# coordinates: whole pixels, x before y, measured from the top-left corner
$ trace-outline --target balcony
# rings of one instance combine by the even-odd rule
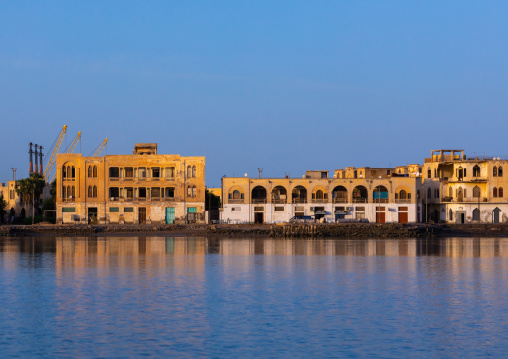
[[[287,203],[286,199],[272,199],[271,203],[272,202],[274,204],[285,204]]]
[[[228,203],[231,204],[242,204],[244,203],[244,199],[228,199]]]
[[[258,198],[253,198],[252,201],[253,204],[258,204],[267,203],[267,202],[266,198],[262,199]]]
[[[353,203],[368,203],[368,198],[353,198]]]
[[[411,199],[395,199],[395,203],[398,204],[409,204],[411,203]]]
[[[328,199],[312,199],[312,203],[328,203]]]
[[[333,198],[332,201],[332,203],[348,203],[348,199],[346,198]]]
[[[293,198],[292,201],[293,204],[300,204],[307,203],[307,199],[305,198]]]

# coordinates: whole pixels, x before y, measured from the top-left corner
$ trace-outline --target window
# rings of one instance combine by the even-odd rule
[[[475,208],[473,211],[473,220],[477,220],[476,221],[480,220],[480,212],[478,208]]]
[[[174,178],[175,176],[175,168],[173,167],[167,167],[165,170],[165,177],[168,178]]]
[[[75,198],[75,186],[72,186],[72,198]]]
[[[97,198],[97,186],[93,186],[93,191],[92,196],[93,198]]]
[[[125,213],[130,212],[134,212],[134,208],[132,207],[125,207],[124,210]]]
[[[498,169],[498,177],[503,177],[503,173],[501,165]]]
[[[133,168],[131,167],[126,167],[125,170],[125,178],[132,178],[133,176]]]
[[[146,168],[143,167],[138,169],[138,177],[142,179],[146,178]]]
[[[193,186],[192,191],[192,197],[196,197],[197,191],[195,186]]]
[[[476,164],[473,168],[473,177],[480,177],[480,167],[477,165]]]
[[[119,176],[119,168],[117,167],[110,167],[109,170],[109,177],[112,178],[118,178]]]
[[[437,173],[437,169],[434,169],[434,177],[438,177]]]
[[[131,187],[125,189],[125,194],[126,198],[131,199],[133,198],[133,188]]]
[[[473,189],[473,197],[478,197],[479,199],[480,195],[480,188],[477,186],[476,185]]]
[[[503,198],[503,189],[501,186],[498,191],[498,197]]]
[[[430,168],[429,167],[427,175],[429,179],[430,178],[432,177],[432,173]]]
[[[62,178],[64,178],[65,180],[67,172],[65,165],[62,169]]]
[[[15,199],[15,191],[14,190],[10,190],[10,199]]]
[[[192,169],[192,177],[196,177],[196,166],[193,166]]]
[[[110,207],[109,210],[109,212],[119,212],[119,207]]]
[[[493,189],[493,197],[497,197],[498,193],[497,189],[495,186]]]
[[[282,206],[275,206],[275,212],[279,212],[284,211],[284,207]]]
[[[452,221],[453,219],[453,212],[451,208],[449,211],[449,220]]]
[[[187,166],[187,176],[188,178],[192,177],[192,168],[191,166]]]
[[[88,166],[88,176],[90,179],[93,175],[93,171],[92,166]]]
[[[93,177],[96,178],[97,176],[97,166],[94,165],[93,168]]]
[[[89,186],[88,189],[88,197],[92,197],[93,195],[93,191],[92,186]]]
[[[189,186],[187,189],[187,197],[192,197],[192,198],[196,197],[196,186]]]
[[[152,188],[151,189],[151,198],[159,198],[161,193],[160,188],[156,187]]]
[[[495,165],[493,168],[493,177],[497,177],[498,173],[497,168]]]
[[[113,200],[118,199],[119,195],[119,188],[117,187],[110,187],[109,190],[109,198]]]
[[[174,190],[176,190],[172,187],[168,187],[170,188],[165,188],[165,197],[168,198],[174,198],[175,196]]]
[[[65,201],[66,195],[66,188],[67,187],[63,186],[62,191],[62,197]]]
[[[430,199],[431,197],[431,193],[432,195],[431,190],[431,188],[428,188],[427,194],[427,198]]]
[[[160,168],[152,168],[152,177],[155,178],[160,178]]]
[[[140,187],[138,190],[138,197],[141,198],[146,198],[147,196],[147,192],[145,187]]]

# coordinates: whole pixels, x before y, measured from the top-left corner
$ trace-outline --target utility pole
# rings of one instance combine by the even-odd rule
[[[262,176],[262,174],[263,168],[258,168],[259,178],[260,180]]]
[[[17,168],[11,168],[11,169],[13,172],[13,180],[15,183],[16,179],[16,172]]]

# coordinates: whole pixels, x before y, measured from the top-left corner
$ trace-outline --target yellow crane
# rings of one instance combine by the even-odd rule
[[[67,125],[64,125],[62,131],[61,131],[59,136],[53,149],[50,159],[47,164],[43,175],[45,180],[47,184],[50,184],[54,179],[56,175],[56,171],[51,178],[51,180],[49,180],[56,163],[56,158],[64,138],[66,133],[67,127]]]
[[[70,145],[65,152],[66,153],[73,153],[74,150],[77,145],[80,141],[81,135],[81,131],[78,132],[78,133],[71,144]]]
[[[107,137],[97,148],[91,157],[98,157],[106,145],[107,145],[108,139]]]

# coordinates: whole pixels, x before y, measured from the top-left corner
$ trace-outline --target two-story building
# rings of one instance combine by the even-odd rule
[[[350,220],[364,220],[381,223],[389,222],[404,223],[420,221],[421,215],[420,197],[421,187],[420,169],[417,164],[406,167],[389,168],[349,167],[343,170],[336,170],[333,178],[329,178],[328,171],[309,171],[301,178],[270,178],[222,177],[222,202],[221,221],[233,223],[274,223],[287,222],[294,217],[308,217],[315,220],[330,222]]]
[[[508,222],[508,198],[504,197],[504,192],[508,187],[508,179],[503,170],[508,168],[508,161],[493,157],[482,157],[478,156],[468,157],[464,154],[464,150],[440,150],[431,151],[431,157],[425,159],[423,167],[423,182],[425,195],[423,199],[423,205],[427,218],[435,222],[464,223],[504,223]]]
[[[135,144],[133,155],[108,155],[100,157],[85,157],[80,154],[58,154],[56,163],[57,179],[57,196],[56,200],[57,214],[57,223],[133,223],[137,224],[152,223],[200,223],[204,221],[205,201],[205,157],[185,157],[178,155],[157,155],[157,144],[153,143]]]

